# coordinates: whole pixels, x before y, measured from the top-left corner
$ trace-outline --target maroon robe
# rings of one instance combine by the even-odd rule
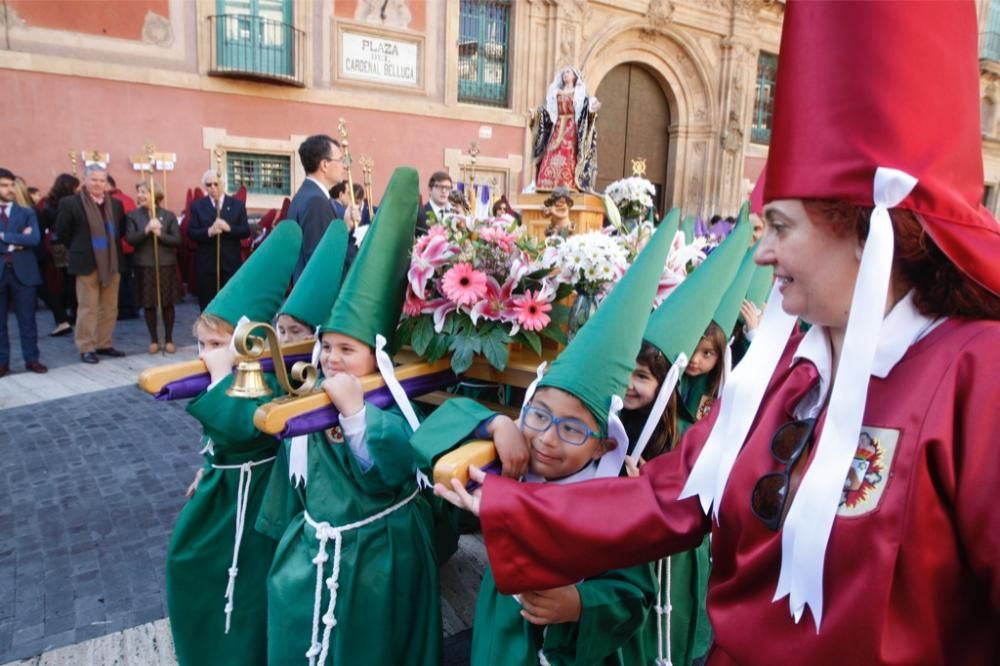
[[[713,564],[707,606],[716,638],[709,664],[1000,664],[1000,402],[1000,322],[948,320],[910,347],[885,379],[871,379],[863,431],[827,549],[824,585],[825,610],[819,634],[808,612],[798,625],[791,620],[787,598],[772,603],[780,567],[781,533],[771,531],[750,512],[750,492],[761,475],[784,469],[769,453],[772,434],[791,417],[796,404],[818,378],[814,365],[802,360],[789,367],[800,338],[793,336],[773,377],[744,448],[736,461],[721,502],[720,525],[711,525],[696,498],[677,498],[719,412],[690,429],[677,450],[645,464],[641,477],[598,480],[568,486],[519,484],[491,476],[483,496],[482,527],[498,589],[507,594],[568,584],[606,570],[630,566],[694,547],[709,529],[712,533]]]

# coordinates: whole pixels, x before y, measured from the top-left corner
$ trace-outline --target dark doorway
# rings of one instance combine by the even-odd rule
[[[596,94],[602,105],[598,116],[598,170],[595,189],[602,192],[610,182],[632,175],[632,159],[646,158],[646,176],[656,187],[656,208],[661,216],[664,212],[664,190],[668,181],[668,152],[670,116],[668,101],[660,84],[645,66],[633,63],[625,63],[615,67],[601,81]]]

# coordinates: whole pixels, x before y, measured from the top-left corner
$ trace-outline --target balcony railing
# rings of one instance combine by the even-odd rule
[[[304,87],[304,75],[303,70],[305,33],[289,24],[257,16],[240,14],[220,14],[208,17],[212,37],[210,74],[244,79],[274,81]]]

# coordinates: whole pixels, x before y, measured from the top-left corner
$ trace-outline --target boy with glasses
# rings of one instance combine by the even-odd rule
[[[518,424],[531,460],[524,481],[563,484],[619,475],[629,442],[618,414],[636,357],[671,239],[671,229],[664,226],[666,233],[656,233],[618,285],[544,375],[528,389]],[[498,592],[491,570],[487,569],[478,598],[473,630],[472,665],[543,663],[632,664],[649,663],[637,634],[655,601],[656,587],[651,565],[642,565],[608,571],[574,584],[509,596]],[[428,466],[454,436],[472,432],[477,438],[492,435],[495,443],[512,437],[508,423],[474,402],[456,398],[446,403],[427,419],[411,440],[419,461]],[[437,484],[436,493],[460,506],[473,499],[457,480],[451,489]]]
[[[427,232],[429,226],[441,222],[445,214],[452,211],[449,201],[449,195],[453,187],[453,181],[446,171],[439,171],[432,174],[428,182],[429,197],[428,202],[418,211],[417,228],[417,236],[422,235]]]

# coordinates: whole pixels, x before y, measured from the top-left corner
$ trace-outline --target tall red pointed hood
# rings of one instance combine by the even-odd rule
[[[979,108],[978,34],[974,1],[874,2],[845,2],[826,0],[789,0],[786,7],[777,75],[774,123],[766,168],[765,201],[790,198],[836,198],[871,206],[875,170],[879,166],[902,170],[918,179],[917,185],[899,207],[919,213],[931,238],[965,274],[1000,296],[1000,225],[981,204],[983,189],[982,149]]]

